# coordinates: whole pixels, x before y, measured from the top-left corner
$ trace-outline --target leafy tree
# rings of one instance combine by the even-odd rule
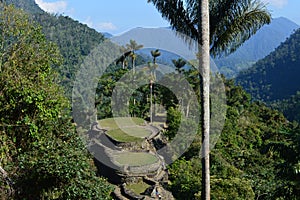
[[[178,130],[181,120],[181,112],[174,108],[175,107],[171,107],[168,109],[167,116],[167,120],[166,122],[168,126],[168,130],[166,131],[165,135],[170,139],[174,138]]]
[[[293,121],[298,121],[296,122],[300,123],[300,93],[299,91],[294,95],[293,95],[289,98],[286,99],[273,101],[267,104],[271,106],[271,108],[279,110],[286,116],[288,120]]]
[[[90,157],[76,132],[69,115],[69,103],[65,97],[62,89],[58,84],[57,74],[53,69],[60,65],[62,60],[57,47],[52,43],[48,42],[42,32],[41,27],[31,21],[27,15],[11,6],[1,5],[0,22],[1,37],[0,42],[0,95],[0,153],[1,157],[0,168],[0,185],[1,193],[7,193],[1,189],[10,187],[14,193],[6,194],[7,198],[22,199],[108,199],[112,188],[104,179],[97,177]]]

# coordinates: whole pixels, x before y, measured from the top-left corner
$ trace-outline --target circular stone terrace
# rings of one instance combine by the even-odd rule
[[[147,124],[143,119],[137,118],[109,118],[98,121],[99,129],[106,129],[105,134],[115,143],[127,144],[132,145],[139,145],[147,139],[151,139],[159,133],[159,129],[158,129]],[[114,150],[110,149],[106,150],[107,154],[112,162],[119,169],[127,174],[135,175],[152,173],[158,170],[161,166],[162,161],[160,157],[154,152],[148,151],[140,151],[118,150]]]

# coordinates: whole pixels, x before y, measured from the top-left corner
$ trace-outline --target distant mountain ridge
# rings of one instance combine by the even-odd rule
[[[299,25],[284,17],[279,17],[281,18],[276,18],[272,20],[271,24],[263,26],[255,35],[253,35],[250,39],[244,43],[242,47],[232,54],[226,57],[218,59],[215,59],[215,63],[220,67],[222,72],[226,75],[231,77],[237,75],[237,72],[247,68],[251,67],[254,63],[263,58],[273,51],[293,33],[296,29],[300,28]]]
[[[145,28],[139,27],[137,28],[131,29],[131,30],[121,35],[112,37],[111,40],[112,41],[118,44],[123,46],[127,44],[131,39],[135,40],[138,44],[143,44],[144,48],[153,49],[158,49],[168,51],[177,54],[186,59],[192,59],[193,55],[191,55],[191,51],[183,40],[177,36],[175,32],[168,28]]]
[[[251,68],[239,74],[239,75],[236,79],[237,83],[241,84],[248,92],[250,92],[255,99],[264,101],[265,102],[271,102],[277,100],[282,100],[288,98],[292,95],[295,95],[297,91],[300,91],[300,81],[299,77],[300,71],[300,29],[299,29],[293,34],[283,43],[274,51],[269,55],[259,61]]]
[[[35,14],[39,13],[40,14],[44,13],[44,11],[38,6],[34,0],[4,0],[5,3],[9,4],[13,4],[18,8],[23,10],[28,13]]]
[[[233,77],[237,75],[239,71],[249,67],[257,61],[267,55],[283,42],[293,33],[295,29],[299,28],[300,26],[285,18],[281,17],[273,19],[271,25],[266,25],[247,41],[235,53],[224,58],[218,58],[214,60],[220,71],[222,73],[227,77]],[[136,40],[137,43],[142,44],[147,47],[151,47],[155,48],[166,47],[169,49],[174,50],[184,56],[188,57],[191,53],[187,46],[181,38],[177,37],[175,33],[169,28],[135,28],[121,35],[112,37],[111,40],[120,45],[125,45],[132,39]]]
[[[102,33],[105,38],[109,38],[113,37],[113,35],[107,32],[102,32]]]

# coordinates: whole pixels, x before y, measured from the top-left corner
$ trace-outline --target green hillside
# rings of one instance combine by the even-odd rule
[[[57,15],[50,14],[41,10],[34,0],[9,0],[5,2],[9,4],[14,4],[18,8],[20,8],[29,14],[32,20],[33,20],[40,24],[42,27],[43,32],[48,40],[53,42],[57,44],[64,59],[62,64],[58,69],[60,73],[61,77],[61,83],[66,89],[69,96],[71,93],[72,81],[74,80],[76,72],[85,56],[87,56],[91,51],[94,48],[98,45],[104,40],[104,36],[100,33],[84,24],[79,23],[78,21],[74,20],[67,16]]]
[[[292,95],[296,94],[296,92],[300,90],[300,81],[299,77],[300,69],[300,29],[299,29],[292,35],[274,51],[269,55],[263,59],[257,62],[252,68],[241,73],[239,75],[236,79],[237,83],[242,85],[253,97],[254,99],[269,102],[276,100],[280,100],[288,98]]]
[[[28,13],[44,13],[44,11],[40,8],[39,7],[35,2],[34,0],[4,0],[2,1],[8,4],[14,4],[16,8],[18,8],[23,10]]]

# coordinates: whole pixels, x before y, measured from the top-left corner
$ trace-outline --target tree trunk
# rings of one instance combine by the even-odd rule
[[[125,59],[122,63],[122,68],[124,71],[125,67]]]
[[[202,164],[202,193],[201,195],[203,200],[210,200],[210,169],[209,154],[210,148],[209,150],[210,118],[210,105],[209,101],[210,89],[210,50],[209,37],[210,39],[209,32],[209,0],[199,0],[199,4],[201,12],[201,17],[199,23],[199,30],[201,27],[201,42],[202,40],[201,49],[201,55],[199,59],[199,66],[202,73],[202,85],[201,89],[202,103],[202,134],[202,148],[201,152]]]
[[[9,189],[9,194],[7,195],[11,196],[14,192],[14,190],[12,186],[12,181],[9,177],[7,172],[0,166],[0,173],[2,177],[6,182],[6,184],[8,184],[10,188]]]
[[[188,100],[188,102],[186,110],[186,118],[190,117],[189,116],[189,114],[190,108],[191,100]]]
[[[0,166],[0,173],[1,173],[3,178],[6,179],[8,177],[8,173]]]

